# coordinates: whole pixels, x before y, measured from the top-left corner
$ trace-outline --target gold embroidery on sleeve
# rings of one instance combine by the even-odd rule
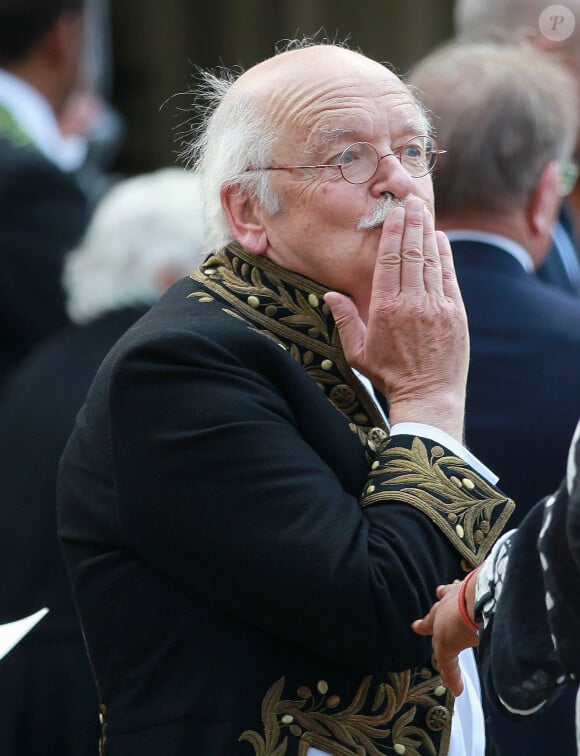
[[[435,445],[429,450],[421,438],[415,437],[410,449],[396,445],[396,439],[385,440],[377,455],[381,462],[372,467],[361,501],[363,507],[390,500],[407,503],[425,513],[442,531],[462,556],[472,567],[480,564],[505,526],[507,520],[515,508],[514,503],[478,474],[463,460],[446,452],[441,446]]]
[[[351,703],[345,707],[338,695],[332,693],[327,682],[321,679],[314,688],[302,686],[296,690],[297,699],[282,699],[286,678],[281,678],[268,691],[261,706],[265,737],[254,731],[246,730],[238,739],[252,744],[256,756],[282,756],[286,753],[290,737],[299,739],[298,754],[304,756],[310,746],[315,747],[337,756],[381,756],[393,753],[408,756],[436,756],[437,749],[427,729],[439,734],[451,716],[450,707],[443,706],[438,697],[449,694],[440,686],[438,677],[426,670],[426,678],[416,674],[417,683],[412,685],[410,670],[397,674],[389,674],[389,683],[380,683],[372,695],[372,676],[366,677],[361,683]],[[427,727],[422,727],[416,720],[418,707],[428,710]]]

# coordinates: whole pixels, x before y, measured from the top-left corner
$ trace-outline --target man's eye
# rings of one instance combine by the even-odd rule
[[[349,147],[343,151],[340,162],[342,163],[343,167],[351,166],[354,163],[361,160],[363,157],[364,149],[363,145],[359,144],[354,144]]]
[[[345,166],[352,164],[356,160],[356,156],[353,150],[345,150],[342,154],[340,162]]]
[[[405,158],[413,160],[421,160],[424,156],[424,152],[423,148],[418,145],[414,144],[407,144],[403,149],[403,154]]]

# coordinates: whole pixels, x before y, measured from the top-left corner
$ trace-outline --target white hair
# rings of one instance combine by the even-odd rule
[[[233,72],[222,69],[220,76],[208,71],[200,72],[200,82],[193,93],[201,104],[205,123],[197,138],[185,147],[181,155],[200,175],[208,242],[213,248],[219,248],[234,240],[232,230],[222,207],[220,195],[222,188],[237,185],[240,191],[247,190],[251,198],[257,200],[271,216],[279,210],[280,202],[273,190],[270,171],[246,171],[249,165],[267,165],[271,160],[272,149],[277,137],[273,122],[259,112],[255,102],[247,93],[230,89],[237,77]]]
[[[63,284],[67,298],[67,309],[70,319],[77,324],[86,323],[110,311],[129,306],[150,305],[157,300],[166,284],[190,272],[200,264],[207,249],[202,221],[199,177],[195,173],[178,168],[165,168],[154,172],[122,180],[112,187],[98,204],[85,235],[79,245],[66,256],[63,273]]]

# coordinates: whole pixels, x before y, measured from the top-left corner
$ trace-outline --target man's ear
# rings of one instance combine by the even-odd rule
[[[559,191],[560,185],[560,165],[558,161],[551,161],[544,168],[527,204],[527,216],[529,227],[534,236],[549,236],[550,232],[557,217],[561,200]]]
[[[268,238],[266,229],[262,221],[262,214],[256,202],[248,197],[247,192],[242,191],[238,185],[222,187],[220,196],[222,205],[234,234],[235,239],[249,252],[253,254],[265,254],[268,247]]]

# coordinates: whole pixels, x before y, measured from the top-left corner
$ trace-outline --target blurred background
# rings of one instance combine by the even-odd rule
[[[453,0],[342,0],[220,0],[214,2],[184,0],[91,0],[97,20],[95,27],[104,31],[95,36],[96,63],[93,67],[103,92],[124,123],[124,135],[112,169],[121,174],[134,174],[176,164],[179,145],[178,136],[188,116],[188,90],[197,66],[213,68],[223,65],[248,67],[273,53],[275,44],[281,40],[314,34],[323,28],[330,39],[348,39],[351,47],[359,48],[369,56],[390,63],[399,74],[404,74],[411,65],[436,45],[451,36]]]

